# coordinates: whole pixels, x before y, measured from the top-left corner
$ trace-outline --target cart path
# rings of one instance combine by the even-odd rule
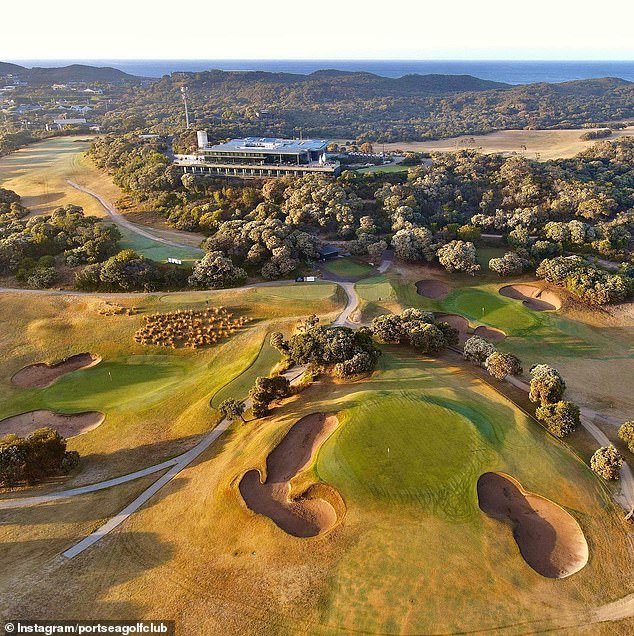
[[[202,252],[200,249],[186,244],[173,241],[160,237],[146,230],[131,222],[118,212],[113,204],[98,193],[92,190],[67,179],[66,182],[72,187],[96,199],[114,222],[139,235],[156,242],[173,247]]]

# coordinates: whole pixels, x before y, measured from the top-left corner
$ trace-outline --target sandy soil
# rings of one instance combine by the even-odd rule
[[[417,293],[422,296],[433,299],[442,299],[449,293],[450,287],[442,281],[430,279],[417,281],[416,285]]]
[[[552,311],[561,309],[562,304],[560,298],[554,293],[548,290],[543,290],[535,286],[523,284],[509,285],[499,288],[499,293],[503,296],[521,301],[529,308],[536,311]]]
[[[506,333],[502,330],[487,326],[482,325],[477,327],[474,331],[474,335],[481,337],[491,342],[500,342],[506,338]]]
[[[39,428],[48,427],[57,430],[62,437],[68,438],[85,433],[98,427],[105,420],[105,415],[100,412],[93,411],[67,415],[53,412],[48,410],[35,410],[6,418],[0,421],[0,437],[12,433],[23,437]]]
[[[58,363],[51,365],[43,363],[39,363],[27,366],[16,373],[12,378],[12,383],[21,388],[43,388],[51,385],[64,375],[71,372],[92,367],[101,362],[101,357],[90,353],[81,353],[67,358]]]
[[[549,578],[564,578],[578,572],[588,563],[588,546],[583,532],[575,519],[565,510],[553,502],[539,495],[525,491],[519,482],[506,474],[487,472],[480,477],[477,484],[478,499],[481,510],[489,516],[510,524],[513,529],[513,534],[523,558],[538,573]]]
[[[292,427],[284,438],[269,455],[266,463],[267,469],[266,480],[262,483],[260,471],[256,469],[247,472],[240,481],[239,490],[247,506],[253,511],[268,517],[287,533],[297,537],[312,537],[322,534],[335,526],[339,520],[338,510],[342,501],[337,491],[330,487],[312,493],[310,488],[299,496],[291,496],[291,480],[309,465],[321,445],[330,435],[338,425],[338,418],[334,415],[327,415],[316,413],[304,417]]]

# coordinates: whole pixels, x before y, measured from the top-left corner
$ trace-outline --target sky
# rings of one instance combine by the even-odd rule
[[[521,59],[634,60],[634,41],[629,0],[609,0],[588,10],[577,0],[534,0],[514,3],[507,0],[446,0],[438,3],[421,0],[363,0],[240,0],[233,2],[206,0],[193,4],[162,0],[85,0],[75,3],[53,3],[48,0],[30,0],[26,2],[4,2],[0,8],[0,60],[35,59],[469,59]]]

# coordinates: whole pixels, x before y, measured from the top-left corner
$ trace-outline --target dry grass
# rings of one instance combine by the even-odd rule
[[[483,135],[467,135],[453,138],[421,142],[398,142],[385,144],[385,151],[402,150],[408,150],[420,152],[451,152],[468,148],[479,149],[485,153],[519,154],[534,159],[547,160],[572,157],[598,141],[581,141],[580,136],[589,129],[566,129],[564,130],[505,130]],[[634,136],[634,127],[629,127],[621,131],[615,131],[609,139],[613,140],[623,136]],[[383,149],[383,144],[376,144],[375,150],[379,151]]]

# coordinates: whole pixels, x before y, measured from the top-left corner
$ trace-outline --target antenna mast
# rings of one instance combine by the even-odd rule
[[[182,95],[184,104],[186,121],[186,128],[189,129],[190,127],[189,115],[188,108],[187,97],[188,87],[186,86],[182,86],[180,90],[181,90]]]

